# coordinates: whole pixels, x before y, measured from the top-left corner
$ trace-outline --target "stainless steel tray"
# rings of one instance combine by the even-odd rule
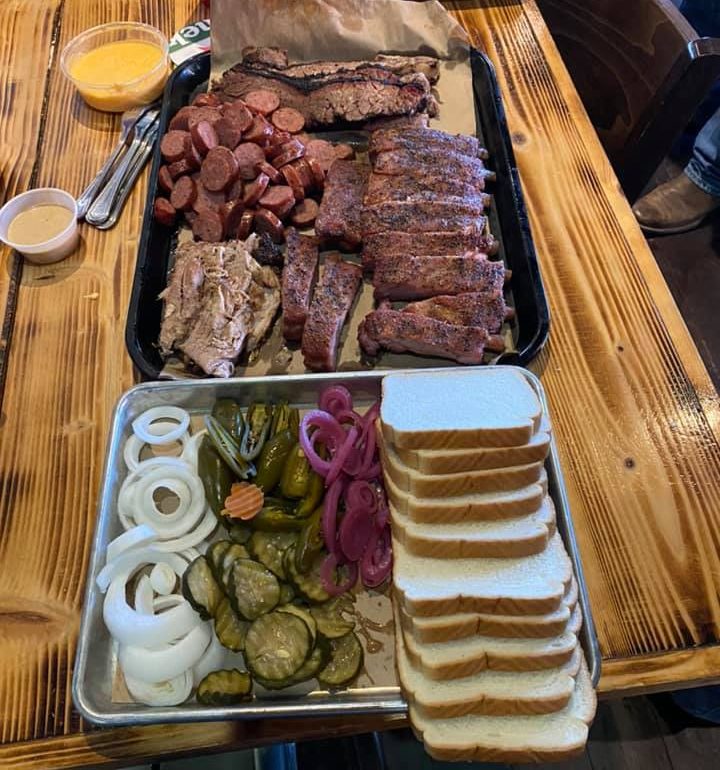
[[[122,445],[130,433],[132,420],[146,409],[159,405],[177,405],[196,413],[208,412],[217,398],[233,397],[245,405],[256,399],[285,400],[302,408],[315,407],[320,392],[327,386],[341,382],[351,391],[358,406],[367,406],[379,397],[382,379],[388,372],[282,376],[225,380],[197,380],[152,382],[136,386],[122,396],[115,409],[108,443],[94,540],[74,671],[72,692],[76,709],[90,722],[105,726],[242,719],[321,716],[360,713],[405,713],[406,704],[395,681],[391,654],[380,668],[387,678],[387,684],[359,680],[356,686],[340,692],[317,691],[294,695],[259,697],[245,704],[229,707],[205,707],[193,702],[174,707],[154,707],[114,701],[115,655],[113,644],[102,618],[103,595],[97,589],[95,579],[104,563],[106,545],[122,531],[115,511],[118,491],[126,472],[122,456]],[[600,655],[556,447],[553,439],[546,464],[550,494],[557,510],[557,525],[573,564],[579,588],[579,600],[584,619],[580,637],[595,685],[600,677]],[[540,381],[527,370],[516,368],[535,389],[546,413],[547,403]],[[375,605],[389,602],[388,598],[375,593],[371,598]]]

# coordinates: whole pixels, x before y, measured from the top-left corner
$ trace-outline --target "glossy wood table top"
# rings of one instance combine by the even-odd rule
[[[552,313],[551,342],[533,367],[547,388],[604,660],[601,692],[610,695],[680,687],[720,678],[720,413],[715,391],[589,123],[533,1],[485,0],[447,4],[496,64]],[[84,226],[80,252],[56,266],[24,266],[7,250],[0,251],[0,304],[4,318],[0,348],[4,386],[0,432],[0,767],[66,767],[107,763],[135,764],[142,759],[259,744],[276,739],[359,731],[402,724],[402,720],[368,719],[217,724],[99,731],[82,724],[71,704],[70,683],[107,429],[114,402],[135,377],[124,347],[124,325],[145,196],[145,183],[138,185],[115,229],[105,233]],[[114,20],[139,19],[173,33],[201,12],[192,0],[8,0],[0,4],[0,180],[3,199],[32,186],[54,185],[78,194],[102,163],[117,138],[118,119],[87,109],[60,72],[59,55],[65,43],[85,28]]]

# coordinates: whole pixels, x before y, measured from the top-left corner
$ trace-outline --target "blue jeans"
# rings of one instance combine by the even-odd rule
[[[705,124],[695,140],[692,157],[685,169],[686,175],[700,188],[711,195],[720,196],[720,107]],[[679,8],[699,34],[705,36],[720,36],[720,0],[685,0]]]

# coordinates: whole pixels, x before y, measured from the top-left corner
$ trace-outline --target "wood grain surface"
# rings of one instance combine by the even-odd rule
[[[720,420],[716,393],[623,196],[533,1],[488,0],[448,4],[497,66],[552,314],[550,345],[535,366],[548,392],[605,662],[601,690],[616,694],[645,685],[668,688],[718,676],[716,646],[720,632],[719,586]],[[85,732],[70,703],[70,680],[107,428],[113,404],[134,377],[124,346],[123,330],[146,187],[139,183],[117,227],[104,234],[83,226],[83,244],[78,253],[58,266],[26,267],[17,293],[0,438],[0,765],[4,767],[56,767],[127,763],[195,750],[215,750],[332,730],[334,725],[292,722]],[[37,28],[25,50],[35,61],[50,62],[46,122],[40,134],[43,88],[22,98],[33,103],[11,113],[1,130],[20,138],[27,155],[40,146],[36,184],[53,184],[78,194],[116,140],[118,119],[90,111],[76,97],[58,69],[58,52],[79,30],[114,19],[143,19],[171,33],[199,13],[192,0],[60,0],[56,14],[51,3],[10,1],[0,9],[0,41],[12,29]],[[40,82],[42,68],[17,62],[0,70],[2,89],[17,72],[33,72]],[[388,721],[355,719],[342,729],[360,731],[386,725]],[[30,183],[24,165],[13,190]],[[58,48],[50,46],[53,19],[59,30]],[[7,276],[10,255],[4,253],[3,274]]]

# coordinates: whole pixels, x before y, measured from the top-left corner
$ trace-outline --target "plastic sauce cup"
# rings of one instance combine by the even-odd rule
[[[11,199],[0,210],[0,240],[11,248],[21,253],[28,261],[39,264],[48,264],[60,261],[76,249],[79,239],[79,233],[77,221],[77,205],[75,200],[69,193],[57,188],[38,188],[23,193]],[[35,206],[49,204],[61,205],[72,213],[72,219],[65,229],[52,238],[44,242],[30,245],[14,243],[8,239],[8,231],[10,224],[17,215]]]
[[[98,26],[87,30],[77,36],[66,45],[61,56],[61,68],[68,80],[72,82],[88,105],[98,110],[110,112],[122,112],[132,108],[150,103],[159,97],[162,92],[169,73],[168,42],[165,36],[157,29],[149,25],[136,22],[116,22]],[[157,64],[147,72],[133,79],[123,81],[123,72],[118,73],[117,81],[111,85],[80,80],[72,74],[73,64],[77,59],[88,52],[106,44],[121,42],[141,42],[151,44],[159,48],[162,54]]]

